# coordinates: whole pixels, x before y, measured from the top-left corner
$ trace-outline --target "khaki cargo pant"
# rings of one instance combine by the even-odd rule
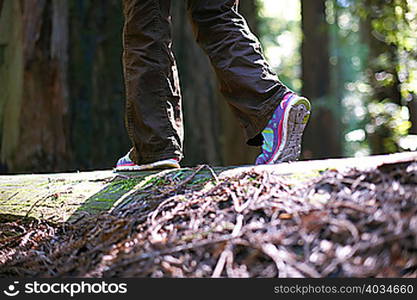
[[[142,164],[169,158],[182,158],[183,128],[181,97],[176,64],[171,47],[170,0],[124,0],[124,14],[125,20],[123,36],[123,59],[126,94],[126,128],[133,145],[131,157],[135,163]],[[216,74],[221,91],[243,128],[249,145],[259,145],[263,142],[260,134],[272,115],[281,98],[289,89],[281,83],[264,58],[258,40],[250,31],[244,19],[238,12],[238,0],[187,0],[187,7],[196,40],[208,56]]]

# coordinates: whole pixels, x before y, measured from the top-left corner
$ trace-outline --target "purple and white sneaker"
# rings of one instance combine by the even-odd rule
[[[130,158],[130,154],[132,150],[130,150],[126,155],[119,159],[114,170],[114,172],[120,172],[139,171],[159,169],[178,168],[180,168],[179,161],[177,158],[167,159],[154,162],[148,164],[138,165],[133,162]]]
[[[297,160],[301,151],[301,141],[302,135],[310,115],[311,106],[308,100],[289,91],[284,97],[280,104],[276,109],[272,117],[265,128],[262,132],[264,140],[262,147],[262,152],[257,158],[255,163],[256,165],[265,164],[271,164]]]

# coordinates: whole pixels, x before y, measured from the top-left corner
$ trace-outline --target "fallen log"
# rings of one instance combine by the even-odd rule
[[[116,174],[110,170],[100,171],[48,174],[36,174],[0,176],[0,215],[8,215],[32,217],[55,222],[63,222],[76,219],[86,214],[95,214],[112,209],[122,201],[129,201],[128,195],[134,192],[137,198],[142,187],[167,173],[175,173],[180,178],[192,174],[193,170],[188,168],[175,170]],[[213,171],[221,178],[229,177],[244,172],[254,170],[260,172],[264,171],[274,174],[296,178],[300,180],[314,178],[321,172],[328,169],[333,169],[341,171],[351,168],[355,168],[363,170],[385,165],[417,160],[417,152],[407,152],[397,154],[366,157],[303,161],[273,165],[263,166],[214,167]],[[194,178],[196,182],[211,178],[212,173],[206,168]]]
[[[93,201],[83,201],[64,222],[50,222],[35,212],[48,208],[44,203],[56,201],[58,196],[46,196],[35,201],[20,215],[4,214],[0,226],[0,276],[8,276],[145,277],[325,277],[330,276],[381,277],[417,277],[417,164],[416,153],[403,153],[393,155],[364,158],[290,163],[271,166],[233,168],[226,170],[203,165],[192,169],[170,170],[145,174],[112,174],[105,172],[92,177],[93,173],[65,175],[81,185],[84,177],[90,183],[101,183],[112,205],[96,207],[102,196],[98,197]],[[54,184],[60,181],[62,174],[45,175]],[[84,209],[93,203],[91,211]]]

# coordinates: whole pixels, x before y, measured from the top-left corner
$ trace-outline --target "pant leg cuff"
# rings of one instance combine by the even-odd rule
[[[152,155],[146,156],[141,156],[139,159],[137,154],[134,149],[133,149],[130,155],[130,157],[133,162],[138,165],[147,164],[163,160],[170,159],[178,159],[180,162],[183,158],[183,154],[178,150],[173,149],[171,150],[167,150],[161,153],[153,153]]]

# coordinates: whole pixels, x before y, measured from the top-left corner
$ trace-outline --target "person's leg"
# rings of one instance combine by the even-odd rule
[[[271,69],[264,57],[258,39],[251,33],[244,18],[237,12],[239,0],[188,0],[188,8],[197,41],[208,55],[213,66],[220,84],[221,90],[241,124],[244,127],[248,145],[262,146],[262,152],[256,160],[256,164],[269,164],[284,161],[289,161],[297,159],[301,151],[301,137],[310,113],[310,104],[307,99],[296,95],[280,82],[277,76]]]
[[[251,32],[245,20],[237,11],[238,5],[238,0],[219,0],[215,1],[203,0],[188,0],[188,8],[197,41],[209,57],[217,76],[221,90],[231,107],[234,113],[243,125],[249,144],[261,145],[262,141],[259,135],[268,122],[279,103],[278,99],[282,99],[290,90],[282,84],[265,59],[258,40]]]
[[[126,128],[133,145],[129,158],[138,165],[148,164],[158,161],[174,158],[178,160],[182,159],[183,130],[181,100],[176,64],[171,48],[170,0],[123,0],[123,6],[125,20],[123,34],[123,61],[126,96]]]

